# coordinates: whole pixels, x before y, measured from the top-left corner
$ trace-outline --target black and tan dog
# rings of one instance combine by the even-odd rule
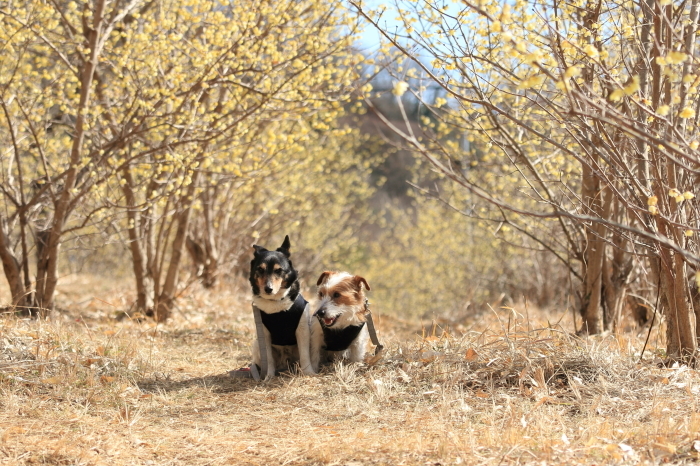
[[[251,263],[250,278],[253,294],[253,305],[261,311],[262,321],[264,325],[265,343],[268,364],[267,373],[261,375],[267,378],[274,377],[276,370],[283,370],[298,362],[302,371],[308,375],[315,374],[319,364],[312,366],[309,353],[310,343],[310,313],[308,303],[301,295],[297,274],[290,259],[290,238],[286,236],[282,245],[275,251],[270,251],[260,246],[254,245],[254,257]],[[254,363],[260,366],[260,345],[256,338],[252,350]]]

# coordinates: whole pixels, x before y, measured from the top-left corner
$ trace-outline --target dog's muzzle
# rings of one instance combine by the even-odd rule
[[[325,306],[321,306],[313,315],[315,317],[323,318],[325,316],[326,310]]]

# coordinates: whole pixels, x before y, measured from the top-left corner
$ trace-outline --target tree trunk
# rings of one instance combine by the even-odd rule
[[[20,265],[10,246],[8,237],[5,231],[5,224],[0,217],[0,260],[2,261],[3,269],[11,291],[13,306],[27,309],[29,307],[27,291],[22,283],[22,279]]]
[[[596,334],[602,332],[601,319],[601,309],[604,259],[606,247],[605,236],[606,228],[601,222],[586,228],[586,243],[582,249],[584,260],[584,274],[581,311],[582,319],[582,324],[579,334]],[[583,168],[582,191],[582,199],[587,209],[589,214],[601,218],[608,218],[612,196],[610,190],[606,190],[604,206],[601,197],[600,181],[593,167],[584,164]],[[597,164],[599,158],[594,156],[593,160]]]
[[[628,284],[628,280],[633,266],[632,257],[625,252],[627,245],[627,241],[619,231],[613,230],[611,237],[612,249],[610,258],[606,256],[603,268],[603,281],[604,291],[603,295],[604,313],[604,330],[612,331],[617,330],[622,318],[623,311],[627,296]],[[615,202],[615,209],[614,217],[619,221],[622,214],[619,203]]]
[[[141,223],[141,219],[136,207],[136,198],[133,189],[134,182],[130,169],[127,165],[123,171],[124,180],[125,182],[122,187],[127,203],[128,232],[129,242],[137,294],[136,311],[146,314],[152,313],[153,301],[153,292],[152,279],[149,275],[142,245],[142,239],[139,234],[139,228]],[[149,287],[149,280],[151,283]]]
[[[78,168],[82,155],[82,147],[85,136],[85,119],[89,104],[94,77],[98,62],[99,49],[98,44],[103,28],[103,16],[105,4],[105,0],[100,0],[95,2],[92,21],[92,29],[87,33],[90,52],[87,62],[83,63],[80,86],[80,97],[78,106],[76,110],[76,118],[70,157],[70,164],[67,170],[64,185],[55,204],[53,219],[48,235],[44,250],[40,257],[41,265],[45,264],[45,269],[42,274],[38,274],[36,285],[36,303],[41,313],[45,314],[53,309],[53,301],[58,278],[58,270],[59,250],[64,226],[70,214],[71,209],[72,191],[75,186],[78,174]]]
[[[187,191],[187,195],[182,198],[180,202],[180,211],[177,218],[177,229],[172,243],[171,254],[166,277],[155,305],[155,317],[157,322],[164,322],[170,315],[175,299],[175,293],[177,285],[179,268],[187,236],[196,187],[198,183],[200,171],[196,169],[193,174],[192,179]]]
[[[208,289],[214,287],[218,278],[218,251],[216,244],[214,222],[212,214],[212,206],[213,200],[209,188],[205,188],[201,195],[202,207],[202,223],[193,225],[195,230],[198,227],[198,231],[190,232],[187,237],[186,246],[195,267],[197,276],[201,281],[203,286]]]
[[[671,361],[692,362],[698,343],[696,337],[696,325],[695,314],[691,311],[689,289],[685,274],[685,264],[682,258],[678,254],[662,248],[661,283],[661,292],[666,296],[667,308],[665,312],[667,323],[666,335],[667,339],[667,358]]]

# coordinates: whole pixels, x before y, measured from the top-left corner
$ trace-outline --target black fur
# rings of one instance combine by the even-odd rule
[[[289,237],[286,235],[283,243],[276,251],[270,251],[258,245],[254,245],[254,257],[251,263],[249,279],[254,295],[261,296],[261,291],[258,286],[257,282],[257,278],[267,277],[275,273],[273,269],[276,264],[281,265],[280,273],[283,280],[282,289],[290,288],[287,298],[294,302],[299,293],[300,285],[298,281],[298,275],[290,259],[290,244]],[[265,270],[259,269],[262,264],[266,266]]]

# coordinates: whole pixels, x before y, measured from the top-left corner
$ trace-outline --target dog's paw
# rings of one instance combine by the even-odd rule
[[[303,371],[304,375],[311,376],[318,374],[311,368],[305,368],[307,369],[303,369]]]

